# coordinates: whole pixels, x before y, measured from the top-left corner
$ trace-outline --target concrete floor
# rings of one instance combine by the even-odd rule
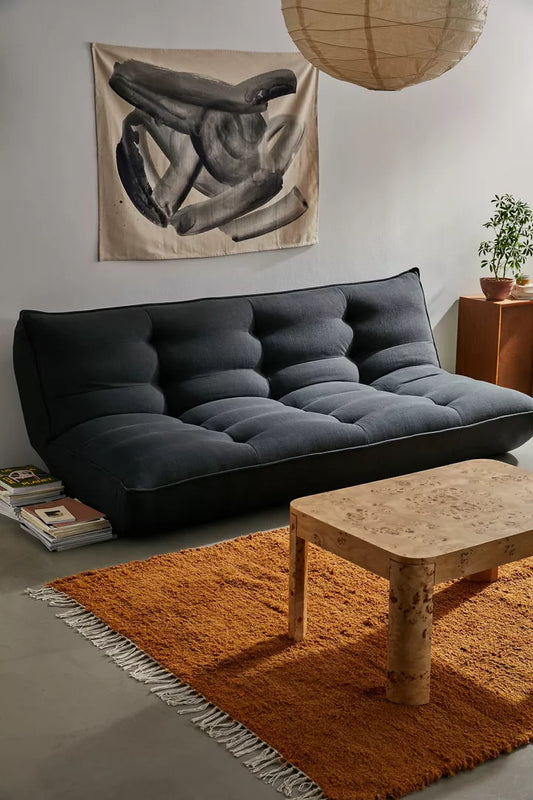
[[[267,529],[287,524],[287,511],[284,507],[142,541],[117,540],[61,553],[49,553],[6,517],[0,517],[0,800],[222,800],[273,800],[282,796],[258,780],[221,747],[112,664],[102,653],[54,617],[55,610],[22,594],[26,586],[38,586],[55,577],[188,547],[208,544],[256,530]],[[409,797],[427,800],[533,800],[533,745],[445,780]],[[533,442],[513,452],[520,465],[533,470]]]

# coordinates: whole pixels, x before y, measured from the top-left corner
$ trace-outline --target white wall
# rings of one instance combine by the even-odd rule
[[[35,457],[24,431],[11,365],[12,332],[20,308],[60,310],[235,293],[267,291],[388,276],[414,264],[420,266],[443,365],[453,370],[457,296],[478,291],[479,268],[476,252],[494,193],[510,192],[533,203],[533,163],[530,156],[533,131],[533,3],[529,0],[492,0],[485,32],[471,54],[454,70],[434,81],[396,93],[375,93],[322,76],[319,93],[320,159],[320,243],[315,247],[202,260],[155,262],[97,262],[97,186],[92,73],[89,45],[91,41],[137,46],[175,48],[208,48],[276,51],[294,49],[282,20],[278,0],[123,0],[0,0],[0,36],[2,40],[0,134],[1,161],[0,392],[0,465]]]

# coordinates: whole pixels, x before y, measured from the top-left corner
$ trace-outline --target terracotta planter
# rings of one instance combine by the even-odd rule
[[[492,277],[481,277],[480,282],[481,288],[487,300],[500,301],[508,298],[515,283],[514,278],[503,278],[499,279]]]

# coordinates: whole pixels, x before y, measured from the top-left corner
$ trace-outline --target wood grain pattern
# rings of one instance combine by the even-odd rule
[[[385,578],[389,577],[389,554],[372,542],[362,540],[356,536],[349,535],[334,524],[330,524],[322,519],[318,519],[302,511],[297,511],[298,523],[298,536],[320,547]]]
[[[533,376],[533,304],[525,305],[512,303],[502,307],[501,312],[499,358],[497,384],[503,387],[512,388],[527,394],[531,394]]]
[[[388,562],[390,558],[409,563],[436,563],[436,581],[461,577],[525,557],[533,553],[533,474],[511,465],[487,459],[478,459],[293,500],[290,511],[298,516],[299,535],[382,576],[388,577]]]
[[[499,575],[499,567],[494,567],[489,569],[478,572],[467,576],[467,580],[478,582],[493,582],[497,580]]]
[[[429,702],[430,690],[431,655],[431,639],[433,619],[433,592],[435,573],[435,566],[430,564],[413,565],[391,560],[390,564],[389,619],[388,642],[388,667],[386,689],[386,696],[391,702],[409,705],[421,705]]]
[[[501,386],[518,390],[532,395],[533,373],[533,302],[521,300],[488,301],[482,296],[466,296],[459,299],[458,332],[456,362],[456,373],[491,382]]]
[[[289,636],[296,641],[300,641],[305,638],[307,625],[307,574],[308,542],[298,536],[298,522],[295,514],[291,514],[290,521],[290,559],[289,582]]]
[[[467,577],[475,581],[493,581],[498,578],[498,566],[533,555],[533,474],[505,463],[487,459],[478,459],[293,500],[291,504],[289,634],[299,642],[305,635],[306,623],[307,541],[390,580],[387,698],[396,704],[419,705],[429,702],[433,585],[438,582]]]
[[[497,383],[501,305],[497,302],[487,301],[483,295],[482,299],[475,297],[461,297],[459,301],[458,329],[456,359],[456,373],[492,383]]]

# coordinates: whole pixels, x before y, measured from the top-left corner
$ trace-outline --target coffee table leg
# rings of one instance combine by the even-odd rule
[[[435,564],[406,564],[390,560],[388,667],[386,691],[387,699],[391,702],[408,705],[421,705],[429,702],[430,686],[432,620],[433,616],[433,592],[435,572]]]
[[[498,567],[494,567],[487,570],[482,571],[468,575],[465,579],[476,582],[493,582],[498,580]]]
[[[297,536],[297,516],[291,513],[290,524],[290,562],[289,585],[289,636],[296,641],[302,641],[306,635],[307,617],[307,564],[308,542]]]

